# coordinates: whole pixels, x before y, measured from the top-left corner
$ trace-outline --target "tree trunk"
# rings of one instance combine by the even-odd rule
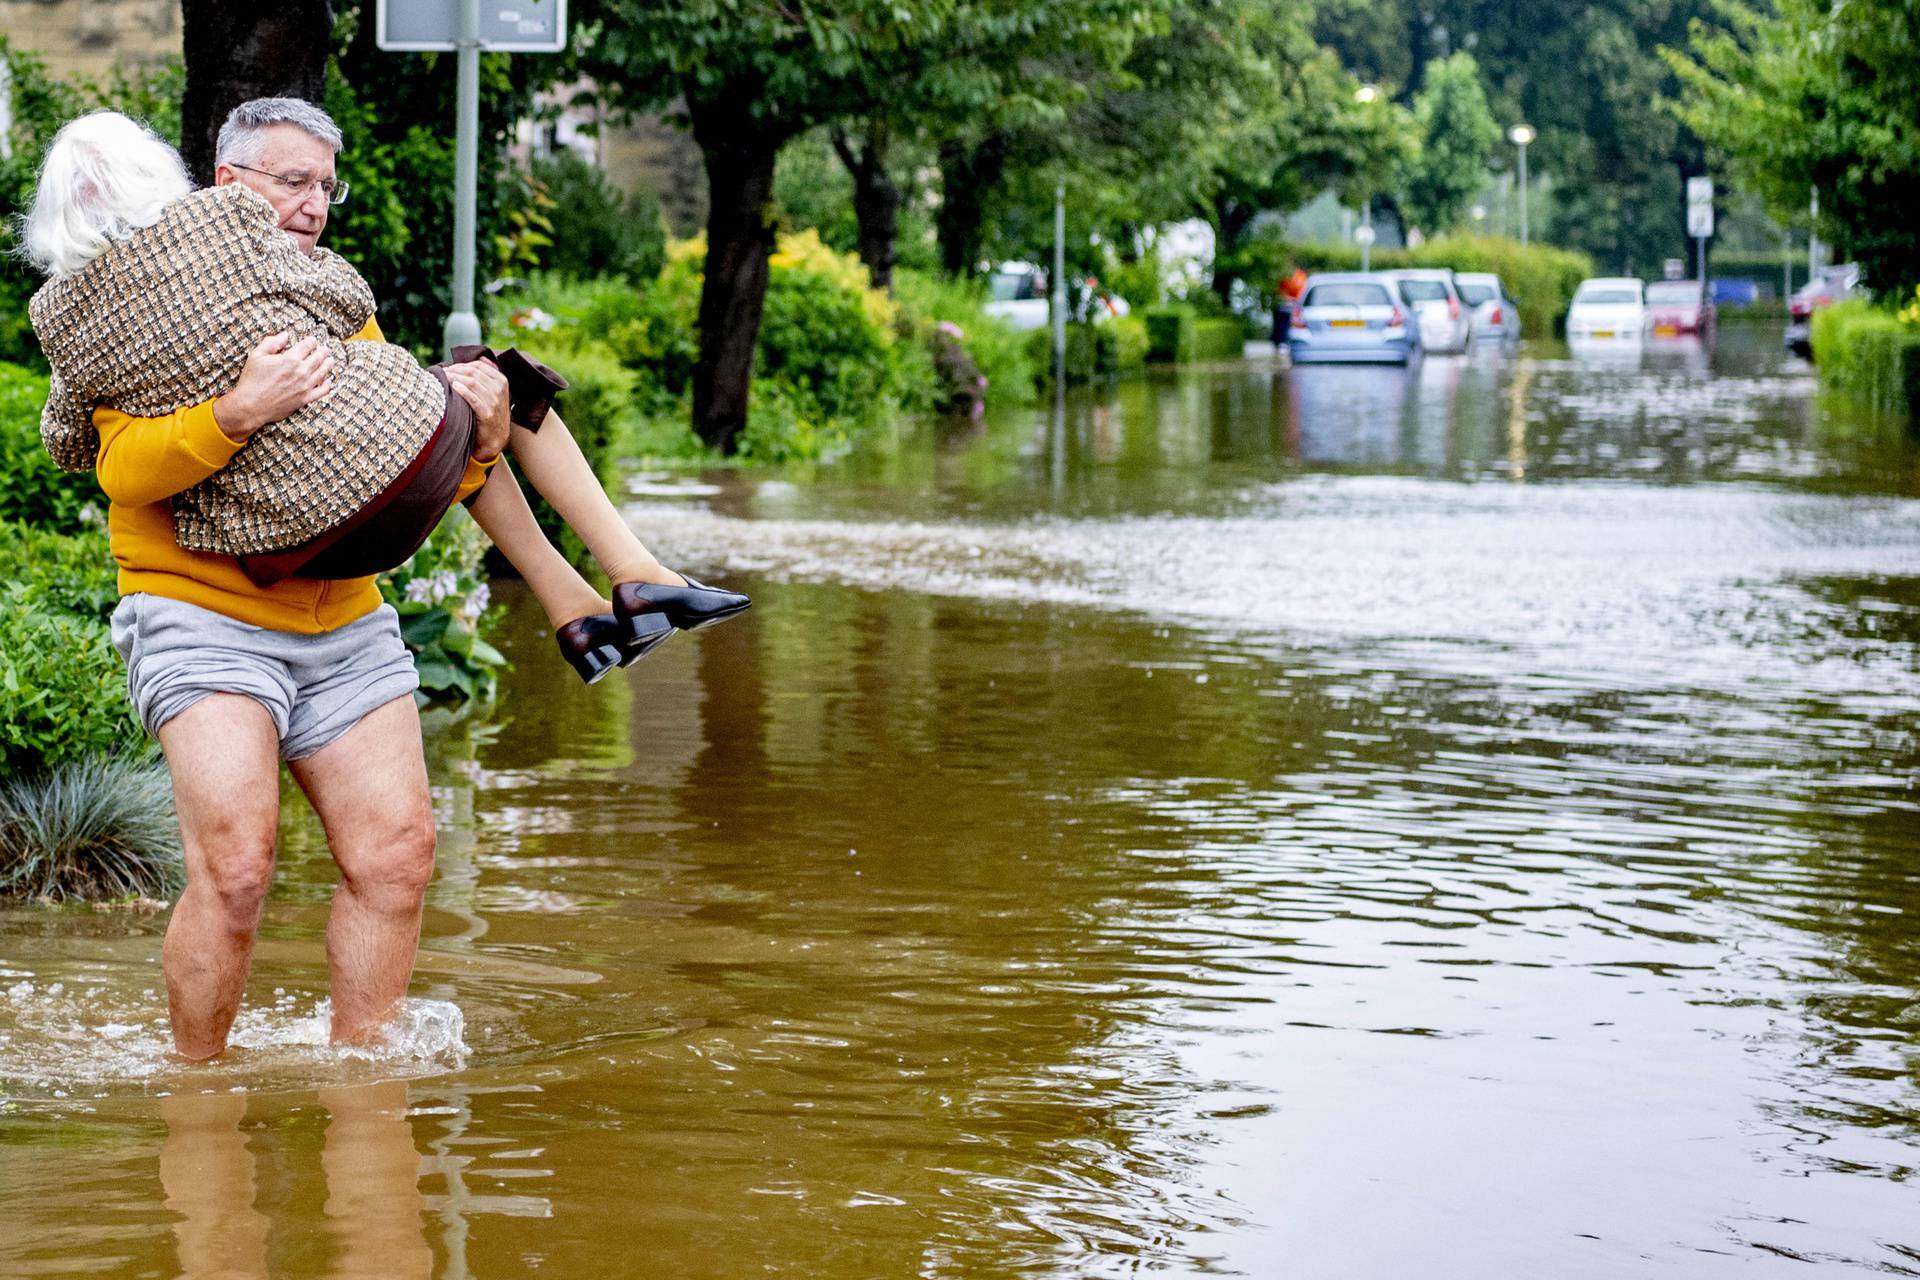
[[[1242,244],[1255,212],[1252,208],[1219,196],[1214,203],[1214,221],[1215,231],[1214,266],[1210,286],[1224,304],[1230,305],[1232,284],[1236,276],[1230,262]]]
[[[332,13],[328,0],[287,0],[269,7],[215,3],[210,0],[182,0],[182,42],[185,76],[182,104],[181,153],[195,181],[203,185],[212,183],[216,134],[231,110],[242,102],[259,97],[285,96],[319,103],[324,99],[326,67],[332,40]]]
[[[769,258],[775,243],[772,193],[777,155],[787,135],[770,129],[743,110],[689,102],[694,137],[702,149],[709,180],[708,249],[699,311],[700,349],[693,380],[693,428],[704,442],[726,454],[737,452],[739,435],[745,426],[753,362],[769,277]]]
[[[876,122],[868,125],[863,147],[856,148],[851,138],[837,126],[832,132],[833,147],[854,181],[854,205],[858,227],[858,256],[867,267],[873,286],[891,293],[902,193],[892,178],[887,162],[891,139],[886,125]]]
[[[944,270],[950,275],[970,278],[976,271],[981,251],[987,192],[999,182],[1008,157],[1008,141],[1003,135],[993,134],[977,144],[951,143],[941,146],[940,161],[943,183],[943,198],[935,223]]]

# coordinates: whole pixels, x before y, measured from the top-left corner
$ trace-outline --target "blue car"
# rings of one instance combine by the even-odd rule
[[[1343,362],[1408,363],[1419,350],[1418,334],[1408,325],[1408,317],[1389,278],[1379,273],[1331,273],[1311,276],[1295,309],[1288,343],[1294,364]]]

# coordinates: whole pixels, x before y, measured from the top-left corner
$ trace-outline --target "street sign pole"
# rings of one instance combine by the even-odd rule
[[[1063,390],[1066,382],[1066,344],[1067,298],[1065,266],[1065,183],[1057,183],[1055,193],[1053,263],[1050,299],[1054,375],[1057,395]]]
[[[552,53],[566,49],[567,0],[520,0],[510,9],[491,4],[483,10],[479,0],[375,0],[375,42],[381,50],[399,52],[454,51],[457,58],[453,266],[451,283],[452,307],[443,330],[444,351],[481,342],[481,331],[474,303],[478,136],[478,59],[482,48],[497,52]]]
[[[457,64],[455,182],[452,309],[445,323],[442,352],[449,358],[456,347],[481,343],[481,331],[474,305],[474,291],[477,179],[479,0],[460,0]]]
[[[1696,274],[1704,289],[1707,281],[1706,248],[1707,240],[1713,235],[1715,222],[1714,201],[1714,184],[1710,177],[1701,176],[1688,178],[1686,192],[1687,201],[1686,216],[1688,234],[1696,241]]]

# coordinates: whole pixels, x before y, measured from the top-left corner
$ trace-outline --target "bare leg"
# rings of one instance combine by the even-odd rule
[[[163,945],[163,965],[175,1044],[180,1055],[200,1061],[222,1051],[244,992],[254,939],[273,870],[279,806],[279,744],[272,718],[261,704],[243,695],[217,694],[204,698],[162,726],[157,737],[168,761],[182,834],[187,883],[172,914]]]
[[[407,989],[418,943],[424,893],[433,869],[435,824],[428,790],[418,714],[411,697],[400,697],[375,709],[338,740],[289,766],[320,818],[341,877],[332,904],[327,939],[332,1005],[331,1039],[336,1043],[363,1038],[391,1018]]]
[[[525,497],[504,460],[495,466],[469,508],[472,517],[530,586],[555,631],[572,620],[608,611],[612,605],[554,548],[536,522]]]
[[[663,567],[622,518],[557,412],[549,412],[537,433],[515,425],[511,430],[510,451],[529,481],[581,538],[606,575],[614,582],[639,581],[681,586],[685,579]]]

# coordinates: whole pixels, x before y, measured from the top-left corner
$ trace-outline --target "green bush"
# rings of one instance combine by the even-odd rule
[[[400,615],[403,640],[414,655],[423,700],[492,698],[504,657],[481,637],[489,620],[490,591],[481,569],[488,542],[463,509],[454,509],[409,561],[379,578],[381,593]]]
[[[114,752],[144,740],[126,698],[124,667],[112,649],[104,616],[113,607],[108,580],[113,564],[104,534],[95,531],[66,536],[14,523],[0,526],[0,656],[0,774],[35,773],[69,762]]]
[[[1920,412],[1920,331],[1903,324],[1898,316],[1863,299],[1855,299],[1815,312],[1810,335],[1814,359],[1822,382],[1865,403],[1877,412],[1911,418]]]
[[[1203,317],[1196,320],[1193,326],[1192,358],[1199,361],[1236,360],[1243,358],[1247,327],[1237,318],[1221,318]]]
[[[1035,360],[1026,335],[985,312],[985,282],[950,280],[936,273],[906,270],[895,272],[895,296],[903,314],[924,343],[928,340],[941,321],[959,327],[966,352],[988,382],[986,393],[988,403],[1031,403],[1047,365],[1046,359]]]
[[[551,204],[542,210],[551,227],[551,243],[541,251],[546,269],[576,280],[608,275],[642,283],[654,279],[664,264],[665,233],[658,200],[645,188],[627,194],[616,189],[603,171],[566,148],[551,157],[533,162],[530,173]]]
[[[7,478],[0,490],[0,520],[24,521],[49,530],[75,530],[105,506],[104,498],[91,472],[63,472],[48,458],[40,438],[41,410],[47,396],[48,378],[17,365],[0,364],[0,474]]]
[[[1147,341],[1143,322],[1129,323],[1130,317],[1093,324],[1076,322],[1066,327],[1066,374],[1069,385],[1107,380],[1139,370],[1144,362]],[[1026,337],[1033,360],[1051,366],[1051,329],[1043,328],[1028,332]]]
[[[1158,363],[1176,363],[1191,360],[1194,343],[1194,315],[1190,310],[1179,307],[1154,309],[1145,315],[1143,320],[1147,337],[1147,360]]]

